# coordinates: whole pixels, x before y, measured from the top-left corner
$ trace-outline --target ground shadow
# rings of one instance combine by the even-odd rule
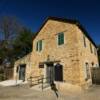
[[[58,90],[55,83],[53,82],[49,85],[51,86],[51,90],[55,92],[53,93],[55,93],[57,98],[59,97],[58,92]]]

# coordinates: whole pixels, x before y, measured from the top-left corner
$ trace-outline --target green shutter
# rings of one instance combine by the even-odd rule
[[[58,45],[60,45],[64,44],[64,33],[59,33],[58,36]]]
[[[62,32],[61,37],[61,44],[64,44],[64,34]]]
[[[58,45],[60,45],[60,34],[58,34]]]

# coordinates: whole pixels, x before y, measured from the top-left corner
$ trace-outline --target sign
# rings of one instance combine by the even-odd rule
[[[39,63],[39,68],[44,68],[44,63]]]

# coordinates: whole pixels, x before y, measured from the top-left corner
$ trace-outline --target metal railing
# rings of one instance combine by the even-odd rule
[[[46,81],[51,79],[49,78],[51,77],[45,77],[45,79],[43,75],[39,76],[37,76],[28,78],[29,83],[30,87],[40,84],[41,84],[41,88],[43,91],[44,87],[44,84],[49,82]]]
[[[41,82],[41,78],[44,76],[36,76],[34,77],[30,77],[27,79],[29,83],[30,87],[37,84],[41,83],[40,80]]]

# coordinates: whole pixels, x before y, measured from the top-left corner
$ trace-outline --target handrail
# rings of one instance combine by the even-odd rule
[[[42,88],[41,86],[43,92],[43,88],[44,86],[43,85],[45,84],[43,83],[47,83],[43,81],[46,79],[50,79],[50,77],[44,77],[46,78],[42,78]]]
[[[31,75],[28,79],[27,77],[27,80],[36,78],[43,77],[43,75],[39,76],[32,77]]]
[[[41,76],[37,76],[33,77],[32,76],[27,79],[29,81],[30,85],[30,87],[34,85],[31,83],[35,82],[38,82],[38,85],[40,80],[43,76],[42,74]],[[34,79],[34,80],[33,81],[33,79]]]
[[[41,76],[35,76],[35,77],[31,77],[27,79],[30,81],[30,87],[33,86],[33,84],[34,82],[37,82],[38,84],[42,84],[41,88],[42,88],[42,91],[44,86],[43,85],[44,85],[44,83],[46,83],[46,82],[44,82],[45,79],[50,79],[50,77],[45,77],[42,74]],[[36,78],[37,78],[37,79]],[[33,79],[34,79],[34,80]],[[36,80],[35,80],[36,79]],[[32,81],[33,80],[33,81]],[[35,85],[36,85],[36,84]]]

